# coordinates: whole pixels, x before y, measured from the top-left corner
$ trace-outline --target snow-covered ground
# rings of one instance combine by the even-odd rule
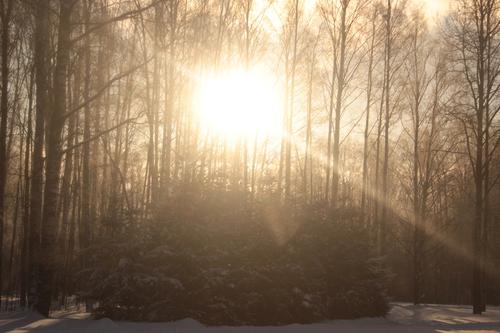
[[[470,333],[500,333],[500,307],[490,307],[486,313],[480,316],[471,315],[471,307],[447,305],[434,305],[416,306],[398,303],[393,305],[392,309],[386,318],[369,318],[354,320],[341,320],[308,325],[291,325],[275,327],[206,327],[194,320],[190,319],[167,323],[148,323],[114,322],[108,319],[92,320],[85,314],[68,312],[62,313],[56,313],[53,319],[45,319],[33,313],[13,313],[0,315],[0,332],[31,333],[60,333],[64,332],[85,333],[189,333],[207,332],[212,333],[227,333],[231,332],[240,333],[255,332],[262,333],[266,332],[275,333],[325,333],[329,332],[354,333],[390,333],[394,332],[415,333],[451,333],[455,332]]]

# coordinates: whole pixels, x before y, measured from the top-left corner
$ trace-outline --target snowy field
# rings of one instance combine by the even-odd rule
[[[276,327],[206,327],[196,321],[189,319],[167,323],[146,323],[114,322],[108,319],[94,320],[89,319],[87,315],[79,313],[56,313],[54,319],[45,319],[33,313],[5,313],[0,316],[0,332],[31,333],[60,333],[64,332],[79,333],[162,333],[195,333],[202,332],[225,333],[233,332],[238,333],[256,332],[285,333],[325,333],[329,332],[354,333],[361,333],[365,332],[380,333],[402,332],[409,333],[451,333],[455,332],[470,333],[500,333],[500,307],[490,307],[486,313],[480,316],[472,316],[470,307],[462,306],[429,305],[421,306],[416,306],[398,303],[393,305],[392,309],[386,318],[370,318],[354,320],[341,320],[308,325],[292,325]]]

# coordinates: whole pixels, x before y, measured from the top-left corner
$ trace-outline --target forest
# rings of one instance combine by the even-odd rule
[[[137,321],[167,321],[192,318],[209,325],[272,325],[387,315],[391,302],[467,304],[472,314],[481,314],[500,301],[500,0],[0,0],[0,309],[7,312],[26,307],[44,315],[80,303],[97,317]]]

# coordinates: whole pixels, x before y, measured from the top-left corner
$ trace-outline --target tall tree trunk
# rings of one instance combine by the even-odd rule
[[[16,290],[16,284],[17,280],[14,268],[14,257],[18,257],[14,255],[17,249],[15,245],[17,237],[18,229],[19,206],[22,199],[21,197],[22,177],[22,157],[25,144],[21,143],[20,150],[20,155],[18,169],[19,174],[16,189],[14,208],[12,220],[12,224],[13,228],[9,253],[10,256],[9,261],[9,285],[8,283],[9,292]],[[7,303],[4,308],[7,309],[8,305]]]
[[[332,58],[333,66],[331,77],[331,82],[329,96],[330,97],[329,104],[328,128],[327,151],[326,181],[325,184],[325,199],[328,204],[330,201],[330,193],[331,171],[332,166],[331,164],[332,152],[331,154],[332,148],[333,120],[334,104],[335,79],[337,75],[337,63],[335,53],[335,41],[332,36],[332,45],[334,48],[334,54]]]
[[[380,223],[380,244],[379,244],[381,253],[384,254],[386,250],[386,232],[388,203],[388,187],[389,141],[390,111],[391,83],[391,69],[392,33],[392,7],[391,0],[387,0],[386,27],[386,55],[385,78],[385,110],[384,143],[384,155],[382,175],[382,209]]]
[[[312,137],[312,112],[313,90],[313,85],[315,69],[316,53],[316,46],[315,44],[312,53],[312,58],[310,63],[308,83],[307,102],[306,127],[305,148],[304,157],[303,180],[303,192],[306,202],[312,201],[312,195],[308,198],[308,182],[309,174],[312,170],[312,159],[310,156]],[[309,185],[312,187],[312,181]]]
[[[90,230],[92,221],[91,206],[91,173],[96,171],[91,169],[91,158],[90,154],[91,146],[91,115],[89,102],[84,106],[83,134],[82,161],[82,185],[81,189],[82,203],[82,216],[80,220],[80,224],[78,229],[79,233],[79,245],[80,249],[84,249],[89,246],[90,238]],[[90,99],[91,62],[91,47],[90,34],[85,37],[83,53],[84,71],[83,100],[86,101]],[[85,24],[85,34],[90,28],[90,0],[84,0],[83,5],[83,17]],[[85,262],[81,264],[85,267]]]
[[[487,47],[488,39],[491,38],[487,24],[490,17],[491,13],[488,7],[489,1],[481,1],[475,5],[475,21],[477,29],[476,71],[477,89],[477,101],[475,110],[476,124],[476,142],[474,180],[475,186],[475,192],[473,234],[473,263],[472,296],[473,314],[481,314],[483,310],[482,292],[483,284],[482,264],[483,256],[482,244],[483,238],[485,195],[484,197],[485,183],[485,162],[488,156],[485,156],[485,124],[489,121],[485,117],[485,111],[489,102],[487,97],[488,85],[486,74],[489,55],[487,54]]]
[[[28,274],[29,270],[28,264],[30,227],[30,192],[31,188],[30,179],[30,165],[31,149],[33,138],[32,120],[33,116],[33,99],[34,77],[34,66],[31,71],[30,83],[28,95],[28,117],[26,127],[26,147],[24,161],[24,196],[23,219],[23,231],[21,255],[20,280],[20,307],[25,308],[27,304],[27,292],[29,284],[29,278]]]
[[[13,4],[13,0],[3,0],[1,3],[1,12],[0,12],[2,28],[1,37],[1,79],[0,116],[0,253],[3,253],[4,229],[5,207],[5,191],[7,176],[8,161],[7,150],[7,132],[8,110],[8,95],[9,91],[8,87],[9,81],[9,68],[10,26],[10,18]],[[2,257],[0,254],[0,295],[2,294],[3,278],[3,268]],[[1,298],[0,300],[0,309],[1,307]]]
[[[383,126],[383,117],[385,94],[385,76],[384,74],[380,102],[377,119],[377,131],[376,146],[375,167],[374,184],[372,194],[374,197],[374,209],[375,231],[377,244],[380,245],[380,224],[381,226],[380,217],[381,196],[380,185],[380,165],[381,145],[381,141]],[[385,67],[385,60],[384,65]]]
[[[370,114],[372,91],[373,72],[374,50],[374,45],[376,33],[375,28],[377,12],[375,9],[372,18],[372,26],[371,33],[372,33],[369,52],[369,60],[367,78],[367,94],[366,111],[365,120],[364,137],[363,150],[362,189],[361,208],[366,219],[367,215],[368,216],[366,208],[366,199],[368,192],[368,150],[370,126]]]
[[[295,0],[294,5],[293,37],[293,43],[290,84],[289,107],[287,118],[287,129],[286,134],[288,137],[286,141],[285,160],[285,200],[287,203],[290,199],[291,193],[291,154],[293,142],[293,123],[294,103],[295,80],[297,60],[298,33],[299,15],[299,1]]]
[[[47,67],[48,61],[49,31],[49,16],[50,0],[41,0],[36,2],[35,11],[35,25],[34,42],[35,46],[34,55],[36,95],[35,130],[34,136],[31,178],[30,209],[29,237],[28,268],[29,281],[28,286],[29,290],[28,295],[28,305],[32,306],[36,303],[37,287],[39,272],[40,250],[42,211],[43,185],[43,171],[44,165],[43,152],[43,148],[45,137],[45,118],[48,113],[49,100],[48,97],[49,81],[48,80],[49,72]]]
[[[175,64],[177,60],[176,49],[177,38],[179,1],[169,1],[167,12],[169,16],[170,25],[168,54],[165,58],[166,62],[165,67],[166,80],[165,93],[165,107],[163,117],[163,122],[164,128],[163,132],[161,182],[162,194],[167,197],[170,191],[171,171],[173,128],[174,109],[176,93],[175,78]]]
[[[342,103],[345,85],[345,67],[346,43],[347,35],[346,18],[348,6],[350,0],[342,0],[341,5],[340,40],[340,46],[339,53],[340,51],[339,67],[337,81],[337,91],[336,96],[335,117],[334,134],[333,143],[333,157],[332,161],[333,163],[332,186],[332,201],[334,205],[338,205],[339,179],[340,170],[341,170],[339,162],[340,144],[340,124],[342,109]]]
[[[412,183],[413,187],[413,302],[416,306],[420,301],[420,288],[419,284],[420,280],[420,256],[421,256],[419,235],[420,231],[420,213],[419,180],[419,151],[420,129],[419,98],[418,92],[415,97],[414,123],[413,154],[413,179]],[[418,86],[414,89],[418,91]]]
[[[426,77],[424,72],[421,78],[420,71],[420,57],[419,48],[424,46],[419,45],[420,35],[418,16],[415,20],[413,33],[411,37],[411,53],[409,57],[410,61],[410,70],[408,74],[410,78],[411,103],[414,105],[409,107],[412,111],[413,133],[413,156],[412,175],[413,207],[413,233],[412,256],[413,302],[416,305],[420,303],[420,295],[421,259],[422,255],[421,240],[421,207],[420,182],[421,178],[420,153],[421,112],[420,107],[422,96],[426,89],[422,85],[422,79]],[[426,61],[423,56],[422,62]],[[425,70],[425,62],[423,67]]]
[[[54,96],[54,105],[48,119],[46,147],[47,154],[46,161],[46,180],[43,207],[43,222],[41,236],[41,242],[40,273],[38,288],[38,301],[36,305],[36,311],[45,316],[49,315],[53,286],[53,282],[56,269],[57,242],[57,204],[59,196],[59,186],[62,146],[62,137],[66,108],[66,90],[67,68],[69,60],[71,23],[70,18],[74,0],[60,0],[60,10],[57,49],[53,88]]]

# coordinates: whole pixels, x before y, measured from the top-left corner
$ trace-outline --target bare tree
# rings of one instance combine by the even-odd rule
[[[462,122],[470,164],[472,168],[475,189],[474,194],[474,208],[472,262],[473,280],[471,293],[472,297],[473,312],[478,315],[485,309],[483,297],[484,244],[486,232],[485,224],[490,184],[488,178],[491,154],[499,144],[498,138],[493,140],[494,135],[491,130],[491,125],[498,113],[499,107],[497,101],[500,84],[499,49],[500,42],[499,4],[494,0],[471,1],[465,0],[459,2],[453,17],[448,26],[448,31],[452,45],[455,51],[457,63],[467,83],[467,88],[464,92],[464,112],[458,115],[458,119]]]
[[[36,308],[42,315],[48,316],[52,295],[52,286],[56,269],[57,241],[57,204],[59,197],[59,186],[62,145],[62,133],[64,125],[64,116],[66,112],[67,71],[70,53],[71,13],[76,0],[71,1],[60,1],[60,5],[56,64],[54,71],[54,81],[53,85],[54,101],[52,112],[48,115],[46,149],[47,153],[46,162],[46,176],[43,206],[43,221],[41,235],[41,244],[40,249],[43,254],[40,258],[38,297]]]
[[[8,114],[9,72],[10,26],[10,21],[13,5],[14,4],[13,0],[1,1],[0,15],[2,28],[1,39],[1,64],[2,84],[0,100],[0,250],[3,252],[5,205],[5,188],[7,176],[8,157],[7,152],[7,130]],[[1,294],[3,283],[3,267],[2,258],[0,258],[0,294]],[[0,302],[0,309],[1,307],[1,300]]]

